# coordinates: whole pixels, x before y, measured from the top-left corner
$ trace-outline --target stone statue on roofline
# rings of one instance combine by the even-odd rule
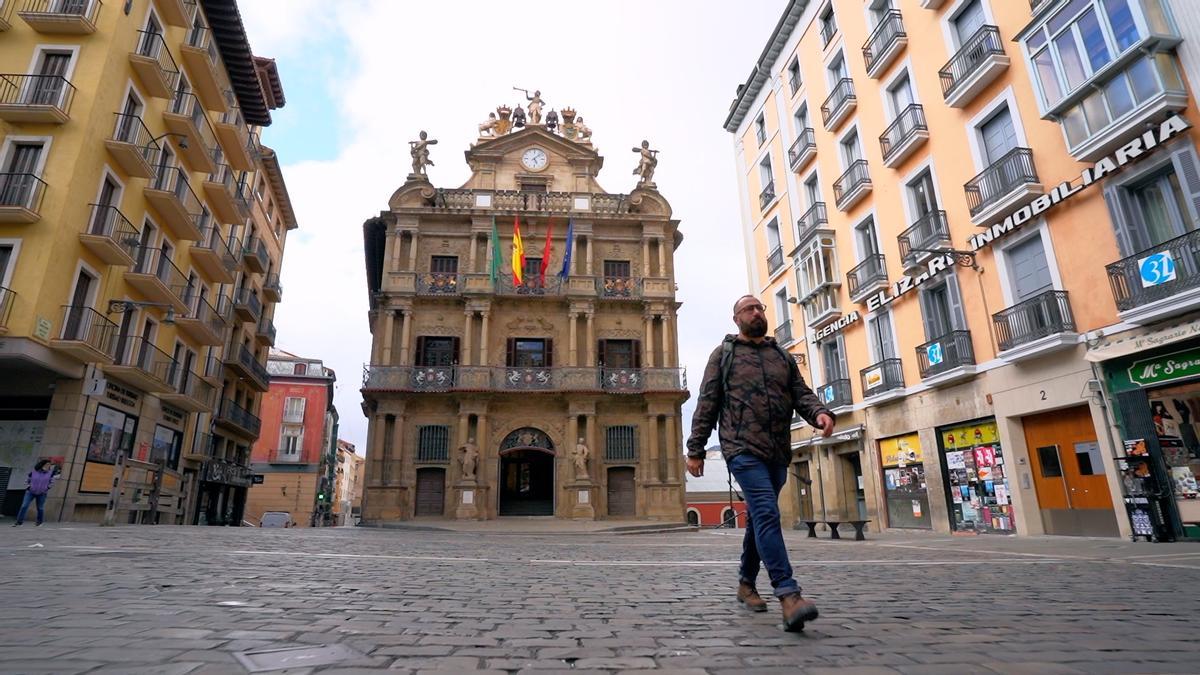
[[[636,147],[631,150],[640,154],[639,163],[632,173],[639,176],[638,187],[654,188],[654,184],[652,181],[654,172],[658,161],[656,157],[658,151],[649,148],[649,144],[646,139],[641,142],[640,148]]]
[[[438,140],[429,140],[427,132],[423,130],[419,132],[419,140],[409,142],[410,146],[410,153],[412,157],[412,172],[409,178],[426,178],[426,173],[425,167],[434,165],[433,161],[429,159],[429,150],[427,146],[437,144]]]

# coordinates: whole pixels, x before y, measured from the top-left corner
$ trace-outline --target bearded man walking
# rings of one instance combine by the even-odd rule
[[[718,432],[721,449],[729,469],[742,490],[749,512],[739,572],[738,601],[752,611],[766,611],[767,607],[756,586],[760,565],[766,567],[774,593],[780,602],[785,630],[800,631],[806,622],[818,618],[816,603],[803,597],[789,561],[782,534],[778,498],[787,477],[791,457],[790,426],[795,411],[827,437],[833,432],[836,418],[805,383],[793,358],[767,334],[765,308],[754,295],[745,295],[735,303],[733,319],[740,333],[726,336],[721,345],[713,351],[706,366],[687,447],[687,469],[692,476],[703,476],[706,443],[719,418]]]

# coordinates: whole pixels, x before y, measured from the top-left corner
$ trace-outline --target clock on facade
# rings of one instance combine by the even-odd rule
[[[545,151],[540,148],[534,147],[525,150],[521,156],[521,163],[527,169],[534,171],[538,171],[545,168],[548,162],[548,157]]]

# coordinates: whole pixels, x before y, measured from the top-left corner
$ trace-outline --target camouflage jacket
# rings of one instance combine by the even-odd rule
[[[705,445],[719,417],[718,435],[725,460],[744,452],[750,452],[768,462],[787,465],[792,460],[790,429],[794,410],[815,427],[817,415],[824,413],[834,417],[805,383],[794,360],[785,356],[769,336],[758,344],[739,337],[734,338],[727,384],[723,382],[721,368],[722,350],[720,346],[711,354],[704,372],[687,448],[688,457],[703,458]]]

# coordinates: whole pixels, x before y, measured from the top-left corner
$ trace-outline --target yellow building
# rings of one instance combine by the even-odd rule
[[[590,141],[590,133],[570,108],[545,112],[546,124],[530,108],[527,125],[516,124],[518,108],[499,107],[480,128],[480,138],[465,154],[472,176],[458,188],[435,188],[424,175],[419,149],[414,145],[414,172],[389,200],[387,211],[365,223],[365,252],[372,313],[373,352],[363,385],[364,407],[370,420],[362,521],[371,524],[423,516],[479,520],[519,514],[585,519],[640,518],[683,522],[685,510],[680,406],[688,395],[682,369],[678,368],[674,251],[683,239],[670,206],[652,181],[654,153],[643,140],[638,185],[628,194],[607,192],[598,181],[604,159]],[[524,250],[524,264],[513,263],[518,227]]]
[[[337,525],[354,525],[361,508],[362,495],[365,472],[365,459],[360,455],[356,454],[354,445],[338,438],[333,503],[333,523]]]
[[[97,520],[103,515],[117,456],[164,463],[178,472],[186,508],[173,519],[183,522],[238,522],[248,480],[248,447],[258,433],[257,404],[268,380],[263,362],[274,333],[271,304],[279,300],[278,273],[286,230],[296,226],[274,152],[258,143],[259,130],[271,122],[270,110],[284,104],[274,61],[254,57],[233,0],[134,0],[125,3],[77,2],[5,2],[0,5],[0,138],[0,450],[0,466],[11,467],[9,501],[28,467],[41,457],[55,458],[63,475],[49,497],[49,516],[61,520]]]
[[[836,437],[819,442],[797,422],[794,473],[814,481],[813,490],[788,489],[780,503],[793,520],[853,515],[872,519],[872,526],[989,533],[1131,535],[1152,509],[1142,483],[1147,474],[1186,483],[1200,465],[1192,414],[1177,413],[1174,400],[1192,401],[1184,376],[1128,380],[1129,358],[1159,358],[1166,352],[1195,353],[1194,328],[1170,330],[1181,319],[1197,326],[1195,237],[1200,205],[1200,172],[1190,114],[1192,97],[1178,59],[1185,37],[1165,0],[798,0],[790,2],[748,80],[739,89],[724,126],[734,137],[751,289],[769,308],[778,339],[802,360],[814,389],[840,414]],[[1161,505],[1173,537],[1200,516],[1179,491]],[[1126,458],[1126,441],[1147,440],[1152,463]],[[1176,427],[1155,429],[1155,401],[1175,414]],[[1156,399],[1154,387],[1169,381],[1174,388]]]

